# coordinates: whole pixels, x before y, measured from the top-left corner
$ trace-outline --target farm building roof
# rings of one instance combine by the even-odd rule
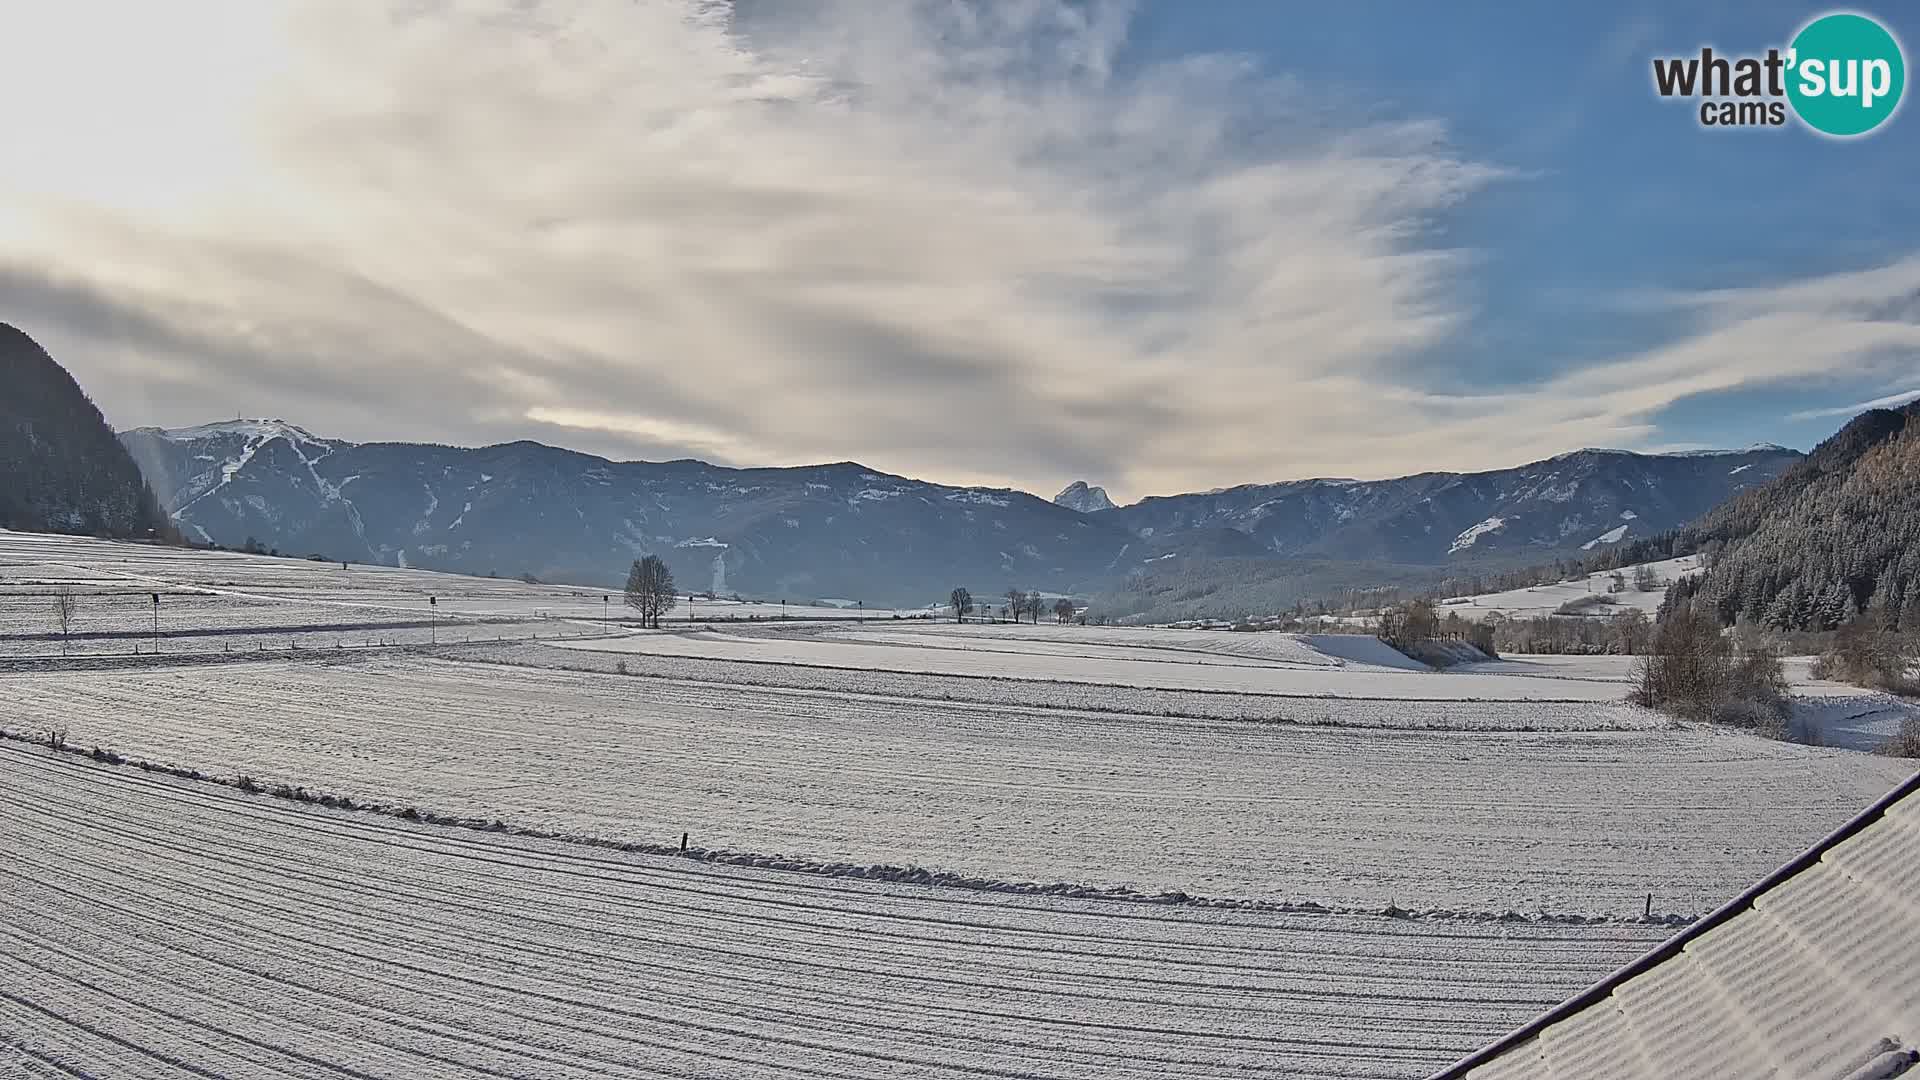
[[[1433,1077],[1437,1080],[1658,1080],[1671,1077],[1818,1080],[1873,1080],[1920,1075],[1920,902],[1920,774],[1914,776],[1799,857],[1662,945],[1584,993]]]

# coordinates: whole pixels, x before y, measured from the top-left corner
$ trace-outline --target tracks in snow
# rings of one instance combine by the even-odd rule
[[[760,873],[450,830],[267,800],[11,744],[0,751],[0,1021],[0,1045],[47,1075],[251,1077],[1014,1077],[1417,1076],[1646,948],[1661,931],[1629,926],[1428,925],[1368,917],[1142,909]]]

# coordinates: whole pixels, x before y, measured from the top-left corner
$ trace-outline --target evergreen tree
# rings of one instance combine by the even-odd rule
[[[131,458],[99,411],[71,376],[24,332],[0,322],[0,527],[29,531],[61,532],[116,537],[174,538],[170,524]]]

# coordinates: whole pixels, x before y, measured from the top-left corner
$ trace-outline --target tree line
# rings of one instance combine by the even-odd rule
[[[1056,623],[1065,624],[1074,621],[1078,610],[1071,600],[1064,597],[1056,598],[1050,605],[1040,592],[1009,588],[1004,595],[1005,603],[999,607],[1000,618],[1016,621],[1028,617],[1036,626],[1043,615],[1050,613]],[[991,618],[991,610],[977,603],[970,590],[964,587],[955,587],[949,595],[948,606],[957,622],[963,622],[978,611]]]

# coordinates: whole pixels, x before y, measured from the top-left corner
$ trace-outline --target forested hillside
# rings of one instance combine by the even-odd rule
[[[1707,573],[1680,583],[1670,601],[1696,595],[1712,604],[1724,624],[1740,621],[1781,629],[1828,631],[1865,612],[1884,629],[1920,630],[1920,401],[1898,410],[1874,410],[1861,415],[1772,483],[1737,496],[1676,533],[1667,549],[1675,554],[1698,551],[1709,554]]]
[[[154,536],[168,532],[167,519],[133,461],[99,411],[67,372],[22,330],[0,322],[0,527],[19,530],[79,533],[118,537]]]

